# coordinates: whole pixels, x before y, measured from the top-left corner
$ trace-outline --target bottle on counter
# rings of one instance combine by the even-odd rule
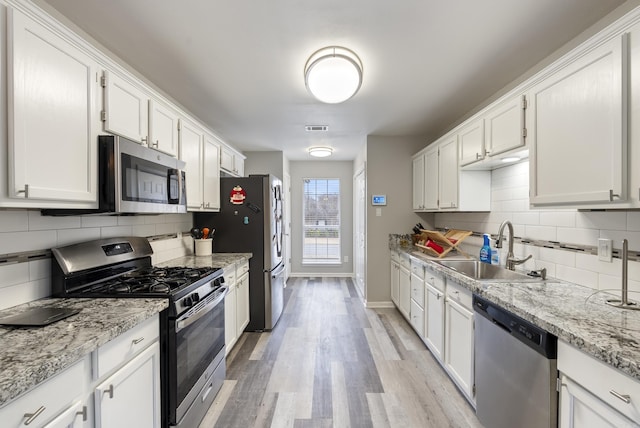
[[[485,234],[483,235],[484,241],[483,245],[480,251],[480,261],[486,263],[491,264],[491,255],[490,238],[489,234]]]
[[[494,247],[493,242],[494,241],[490,238],[489,237],[491,255],[491,259],[490,263],[494,265],[499,265],[499,249]]]

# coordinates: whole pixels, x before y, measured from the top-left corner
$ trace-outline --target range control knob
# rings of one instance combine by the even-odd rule
[[[182,302],[185,307],[190,307],[194,305],[194,303],[196,303],[193,298],[192,295],[188,295],[190,296],[186,296],[182,301]]]
[[[196,292],[195,292],[190,295],[194,304],[200,301],[200,297],[198,293]]]

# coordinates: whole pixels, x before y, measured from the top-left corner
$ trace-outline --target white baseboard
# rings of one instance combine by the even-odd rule
[[[377,301],[375,302],[366,302],[365,305],[366,307],[371,309],[384,308],[394,308],[395,304],[391,301]]]

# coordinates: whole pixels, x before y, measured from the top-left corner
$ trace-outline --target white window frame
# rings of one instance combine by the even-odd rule
[[[341,242],[341,237],[342,233],[341,226],[341,207],[340,200],[342,189],[342,183],[340,178],[311,177],[307,178],[303,178],[302,207],[302,265],[337,265],[341,264],[342,251]],[[338,224],[325,226],[311,225],[306,224],[306,215],[307,208],[306,199],[308,194],[306,185],[308,181],[326,181],[328,190],[328,181],[336,181],[338,189],[337,196],[337,218]],[[328,236],[307,237],[307,230],[312,227],[318,229],[318,233],[323,234],[321,228],[326,232],[335,229],[337,230],[337,238],[332,238]],[[307,253],[309,246],[315,247],[315,257]],[[318,255],[318,249],[321,249],[325,247],[323,254]],[[337,239],[337,242],[330,244],[328,239]],[[337,251],[331,258],[330,255],[332,248],[334,253]],[[316,191],[316,195],[321,194]]]

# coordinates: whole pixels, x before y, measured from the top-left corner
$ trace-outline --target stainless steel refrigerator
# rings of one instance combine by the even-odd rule
[[[284,303],[284,277],[282,199],[282,181],[273,175],[251,175],[239,178],[229,177],[221,178],[220,184],[221,206],[219,213],[194,213],[194,226],[214,228],[213,245],[213,252],[249,252],[254,255],[249,261],[249,284],[250,318],[246,331],[272,330],[281,316]]]

